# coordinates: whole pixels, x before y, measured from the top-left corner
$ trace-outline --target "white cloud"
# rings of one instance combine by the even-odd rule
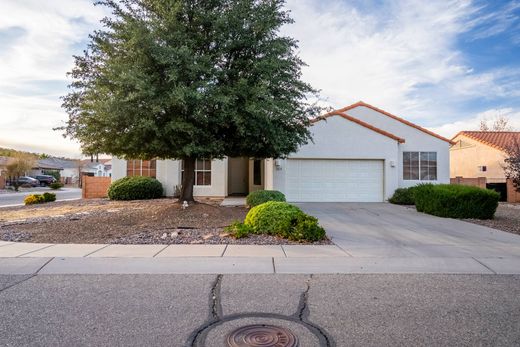
[[[79,144],[63,138],[60,133],[51,129],[62,124],[68,117],[60,107],[61,103],[59,96],[66,93],[67,78],[66,74],[73,66],[72,54],[81,54],[85,40],[90,32],[99,26],[99,21],[105,14],[103,9],[93,6],[90,0],[70,1],[64,0],[42,1],[0,1],[0,78],[0,145],[62,155],[79,155]]]
[[[319,2],[307,0],[290,0],[287,6],[296,22],[283,31],[299,39],[301,56],[309,65],[304,71],[304,78],[321,91],[334,107],[341,107],[361,99],[426,126],[434,126],[445,123],[454,124],[454,119],[472,117],[462,110],[461,104],[473,98],[488,97],[492,99],[499,97],[509,98],[519,96],[520,69],[498,67],[489,71],[475,72],[457,46],[457,37],[478,25],[483,28],[484,23],[497,17],[481,18],[481,8],[468,1],[423,1],[407,0],[379,5],[372,4],[371,8],[365,3],[364,11],[357,10],[352,3],[337,0],[329,1],[326,7]]]
[[[509,121],[509,125],[516,131],[520,131],[520,111],[512,108],[501,108],[497,109],[490,109],[479,113],[475,116],[468,119],[460,120],[444,124],[441,126],[428,128],[431,130],[443,136],[450,138],[460,131],[463,130],[479,130],[479,125],[482,120],[491,122],[499,116],[505,116]]]

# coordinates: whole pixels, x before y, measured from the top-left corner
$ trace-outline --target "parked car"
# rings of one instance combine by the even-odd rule
[[[31,177],[25,176],[20,176],[17,180],[19,186],[27,186],[36,187],[40,185],[40,182],[36,179]]]
[[[48,185],[57,181],[55,177],[48,175],[38,175],[34,177],[40,182],[38,183],[42,186],[48,186]]]

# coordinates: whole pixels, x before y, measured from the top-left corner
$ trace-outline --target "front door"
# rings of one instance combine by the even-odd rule
[[[228,195],[244,195],[248,193],[248,158],[239,157],[237,158],[228,158]]]

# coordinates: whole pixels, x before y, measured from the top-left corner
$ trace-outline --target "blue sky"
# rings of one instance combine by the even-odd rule
[[[520,131],[520,0],[510,1],[443,1],[290,0],[286,4],[296,22],[282,31],[300,40],[299,54],[309,66],[304,69],[304,79],[320,90],[325,104],[340,107],[362,100],[401,116],[448,137],[463,129],[477,129],[480,119],[492,119],[498,115],[508,116],[513,126]],[[90,0],[0,1],[0,145],[61,155],[80,156],[79,146],[51,128],[61,125],[68,117],[60,107],[60,96],[67,92],[66,72],[72,68],[72,55],[81,53],[85,47],[88,34],[99,27],[99,21],[105,14],[102,8],[92,6]]]

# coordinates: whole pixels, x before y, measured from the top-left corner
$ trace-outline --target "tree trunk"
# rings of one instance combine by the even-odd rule
[[[181,190],[179,200],[182,204],[183,201],[192,202],[194,201],[193,194],[193,188],[195,181],[195,168],[196,158],[191,157],[187,158],[184,158],[184,170]]]

